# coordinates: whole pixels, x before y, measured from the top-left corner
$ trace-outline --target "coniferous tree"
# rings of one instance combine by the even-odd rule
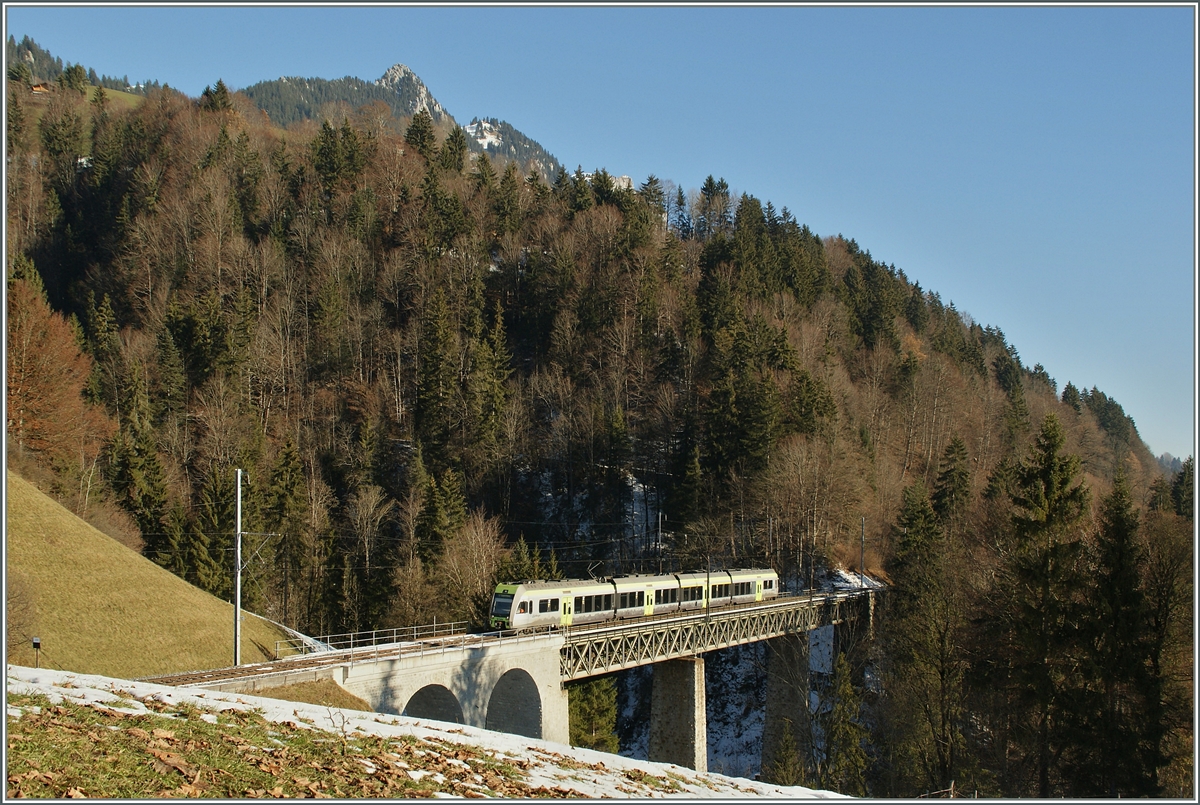
[[[1085,673],[1095,679],[1095,687],[1075,713],[1079,760],[1074,771],[1077,795],[1114,797],[1156,795],[1151,769],[1147,769],[1144,738],[1149,651],[1146,640],[1148,617],[1142,587],[1145,558],[1140,545],[1138,516],[1131,500],[1127,477],[1122,472],[1116,479],[1112,492],[1101,501],[1100,526],[1096,541],[1096,567],[1088,589],[1089,619],[1081,625],[1087,635],[1089,654]]]
[[[218,79],[214,87],[206,86],[200,97],[200,108],[212,112],[230,109],[232,105],[229,91],[222,79]]]
[[[1194,505],[1194,458],[1190,456],[1183,463],[1181,470],[1176,474],[1171,485],[1171,497],[1174,504],[1175,513],[1184,518],[1193,519]]]
[[[844,653],[838,653],[828,696],[830,709],[825,719],[825,744],[821,778],[821,786],[853,796],[867,796],[865,774],[868,764],[863,744],[867,737],[867,731],[861,721],[861,697],[852,684],[849,665]]]
[[[444,170],[457,174],[463,170],[465,158],[467,151],[467,142],[464,130],[460,127],[456,126],[443,144],[438,156],[439,166]]]
[[[423,562],[429,563],[435,561],[442,551],[443,546],[462,526],[466,519],[466,504],[457,474],[451,469],[445,472],[440,479],[430,474],[426,500],[417,528],[418,553]]]
[[[955,436],[947,446],[943,454],[940,468],[933,495],[933,506],[938,517],[946,528],[951,530],[966,506],[970,493],[970,474],[966,444],[959,436]]]
[[[654,212],[656,221],[661,222],[666,214],[665,196],[661,181],[654,174],[650,174],[645,182],[639,186],[638,194],[641,199]]]
[[[616,754],[619,747],[616,731],[617,711],[617,690],[614,676],[607,675],[579,681],[568,686],[570,745]]]
[[[1082,399],[1078,390],[1070,381],[1063,388],[1061,398],[1062,402],[1078,413],[1082,413]]]
[[[151,409],[141,368],[134,364],[125,395],[123,426],[114,447],[112,462],[112,486],[123,506],[133,515],[145,543],[144,553],[151,558],[166,554],[163,544],[167,496],[164,473],[155,442]]]
[[[73,65],[68,65],[59,75],[56,82],[64,89],[73,91],[81,95],[86,94],[89,85],[87,71],[80,65],[77,64]]]
[[[275,556],[281,596],[282,621],[294,627],[296,623],[294,604],[297,588],[303,574],[305,562],[312,553],[306,528],[306,485],[299,454],[293,441],[289,438],[281,449],[269,481],[264,509],[264,522],[269,532],[277,534]]]
[[[20,99],[20,92],[10,91],[7,98],[6,143],[6,153],[10,158],[15,151],[23,151],[27,125],[23,104]]]
[[[908,300],[905,306],[905,316],[910,325],[918,335],[923,333],[929,321],[929,314],[922,289],[919,282],[913,284]]]
[[[422,109],[414,115],[405,133],[405,140],[406,144],[428,161],[433,161],[437,151],[436,136],[432,118],[427,110]]]
[[[960,648],[965,626],[963,601],[955,585],[955,569],[944,531],[923,484],[919,482],[904,490],[901,511],[893,530],[897,544],[896,554],[887,567],[894,586],[889,605],[892,614],[884,641],[890,658],[891,716],[897,728],[892,740],[899,745],[892,748],[900,756],[912,756],[912,767],[898,770],[903,782],[912,790],[945,790],[962,773],[965,763],[963,725],[964,700],[962,687],[967,661]]]
[[[1077,625],[1086,621],[1086,605],[1081,599],[1086,577],[1083,572],[1080,528],[1090,495],[1080,476],[1079,457],[1063,454],[1065,435],[1053,414],[1048,414],[1026,460],[1017,469],[1010,494],[1014,507],[1010,544],[984,612],[983,635],[991,653],[979,659],[986,683],[1006,693],[1015,744],[1030,777],[1011,781],[1009,794],[1031,793],[1044,798],[1050,796],[1064,785],[1059,765],[1064,748],[1069,744],[1070,711],[1081,683],[1075,671],[1081,661],[1082,647]]]
[[[678,188],[674,202],[674,211],[671,221],[672,227],[679,240],[689,240],[693,234],[693,222],[688,208],[688,204],[682,188]]]
[[[789,786],[803,785],[808,779],[803,761],[795,737],[791,720],[785,717],[780,739],[769,766],[764,770],[763,779],[776,785]]]
[[[519,230],[521,221],[520,208],[520,190],[516,167],[513,163],[509,163],[501,180],[493,202],[493,211],[496,217],[496,230],[498,235],[514,234]]]
[[[439,288],[426,308],[421,331],[421,359],[419,364],[414,415],[416,436],[421,445],[426,462],[438,473],[454,462],[450,454],[451,420],[457,388],[456,340],[444,294]]]

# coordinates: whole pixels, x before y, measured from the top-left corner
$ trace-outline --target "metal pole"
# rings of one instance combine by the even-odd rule
[[[234,666],[240,665],[240,631],[241,609],[241,575],[242,567],[241,554],[242,540],[241,505],[241,493],[242,469],[236,469],[236,475],[235,542],[234,636]]]
[[[863,516],[861,520],[860,549],[860,587],[865,587],[864,565],[865,563],[865,516]]]
[[[661,575],[663,571],[663,556],[662,551],[663,547],[662,542],[662,531],[661,527],[663,514],[660,509],[657,514],[658,524],[657,546],[658,560],[658,573]]]

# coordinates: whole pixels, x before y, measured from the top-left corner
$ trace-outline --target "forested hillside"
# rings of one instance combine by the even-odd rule
[[[791,213],[709,176],[694,193],[650,175],[635,191],[617,188],[604,169],[545,180],[484,156],[471,160],[461,128],[441,135],[428,114],[398,119],[377,104],[281,134],[247,98],[217,85],[198,100],[156,89],[136,109],[112,109],[100,92],[64,83],[44,101],[17,80],[8,93],[8,461],[108,532],[142,540],[144,555],[218,597],[231,595],[235,467],[246,470],[247,608],[313,635],[467,618],[478,622],[496,578],[753,565],[775,566],[793,589],[830,563],[857,566],[863,527],[868,568],[893,582],[872,667],[877,680],[857,721],[871,728],[868,755],[843,786],[886,797],[970,785],[984,795],[1077,796],[1191,792],[1192,463],[1165,477],[1116,400],[1028,367],[998,327],[982,325],[849,237],[814,233]],[[824,772],[810,733],[797,729],[794,771],[805,780]]]
[[[284,128],[307,121],[318,121],[372,104],[385,104],[394,118],[409,118],[423,110],[428,112],[435,125],[446,135],[457,125],[453,117],[439,104],[419,77],[403,64],[396,64],[374,83],[351,77],[332,80],[293,77],[259,82],[241,90],[279,126]],[[491,136],[475,136],[478,118],[467,126],[467,147],[474,155],[486,150],[492,159],[514,160],[524,172],[536,169],[546,181],[554,177],[564,166],[539,144],[507,123],[491,118],[484,123]]]
[[[27,83],[57,82],[62,74],[73,68],[81,78],[90,84],[120,91],[142,94],[160,88],[157,80],[146,80],[131,85],[127,75],[119,78],[103,75],[97,75],[94,69],[68,63],[65,65],[60,57],[55,57],[26,36],[18,43],[11,34],[6,42],[6,64],[9,78]]]

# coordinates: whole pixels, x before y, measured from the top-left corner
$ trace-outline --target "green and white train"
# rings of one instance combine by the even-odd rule
[[[595,623],[766,600],[778,595],[778,575],[771,569],[737,569],[725,571],[661,575],[640,575],[592,580],[533,581],[497,584],[492,600],[490,622],[491,628],[521,630]]]

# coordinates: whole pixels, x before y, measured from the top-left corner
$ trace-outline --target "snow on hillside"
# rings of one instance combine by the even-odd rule
[[[495,127],[486,121],[475,121],[464,127],[465,133],[476,141],[484,150],[498,148],[502,143],[501,137]]]
[[[336,736],[344,730],[390,738],[406,736],[455,744],[469,744],[482,749],[498,759],[511,758],[527,762],[528,785],[567,788],[584,797],[607,798],[677,797],[682,798],[784,798],[793,799],[844,798],[836,793],[797,787],[778,786],[710,773],[700,773],[671,764],[648,762],[529,738],[429,720],[377,714],[242,695],[173,687],[67,672],[8,665],[6,682],[8,693],[44,695],[56,703],[66,700],[85,706],[102,706],[126,712],[155,713],[142,702],[151,701],[176,705],[185,703],[212,711],[233,710],[258,710],[264,718],[277,722],[307,722]],[[636,769],[661,778],[669,772],[681,787],[670,794],[637,782],[625,773]],[[19,719],[22,715],[21,707],[7,706],[8,718]],[[589,764],[591,772],[586,778],[580,774],[578,763]]]

